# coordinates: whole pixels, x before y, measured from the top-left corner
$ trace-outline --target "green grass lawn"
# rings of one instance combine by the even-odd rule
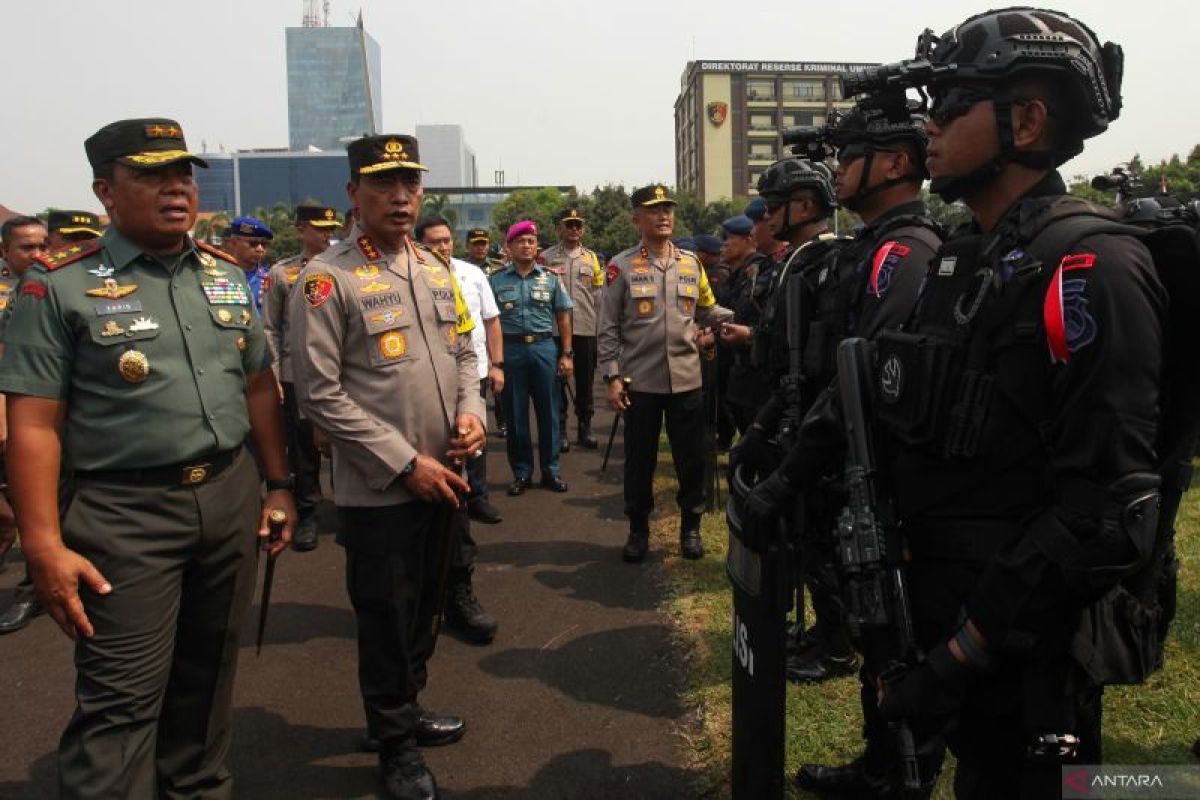
[[[678,526],[673,495],[675,483],[667,459],[660,459],[656,503],[660,515],[653,523],[653,545],[664,552],[669,610],[687,656],[688,678],[684,700],[695,720],[687,734],[692,765],[698,774],[696,796],[715,799],[728,795],[731,655],[729,629],[732,612],[731,594],[724,567],[727,533],[723,513],[705,514],[702,529],[706,552],[704,559],[694,563],[678,558]],[[1200,733],[1200,515],[1200,488],[1187,495],[1178,518],[1178,548],[1181,565],[1178,613],[1167,648],[1167,666],[1145,686],[1109,688],[1105,701],[1105,759],[1110,763],[1195,763],[1189,749]],[[846,678],[814,686],[788,685],[788,715],[787,770],[790,777],[803,762],[841,763],[854,757],[861,749],[857,678]],[[944,776],[934,797],[951,797],[948,779]],[[796,790],[791,797],[809,796]]]

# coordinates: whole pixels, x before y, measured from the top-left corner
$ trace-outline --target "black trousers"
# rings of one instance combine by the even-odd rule
[[[283,408],[289,469],[295,475],[296,485],[294,495],[299,515],[303,519],[314,513],[322,498],[319,480],[321,455],[314,442],[312,425],[310,421],[300,416],[293,382],[283,382],[284,401]]]
[[[597,339],[593,336],[573,335],[572,346],[574,353],[574,378],[575,415],[580,425],[590,423],[594,413],[594,379],[597,356]],[[567,431],[567,413],[568,399],[565,382],[560,382],[560,427],[562,431]],[[555,338],[561,355],[561,339]]]
[[[359,683],[369,732],[387,746],[411,745],[420,711],[417,698],[427,681],[427,663],[436,643],[434,620],[440,599],[437,595],[442,560],[446,555],[446,535],[454,536],[454,518],[448,527],[446,515],[451,512],[439,504],[414,502],[380,507],[339,507],[338,512],[347,556],[346,585],[357,623]]]
[[[702,514],[706,504],[706,487],[704,479],[706,448],[704,418],[704,401],[702,391],[697,389],[677,394],[657,394],[631,391],[631,406],[624,412],[625,425],[624,502],[626,514],[633,523],[642,524],[653,510],[653,479],[657,464],[660,434],[665,417],[667,435],[679,487],[675,498],[683,513]]]
[[[254,590],[261,483],[252,459],[244,449],[221,474],[199,486],[149,486],[76,478],[73,497],[62,522],[66,545],[91,561],[115,588],[108,596],[81,590],[83,605],[95,629],[95,637],[75,641],[77,707],[59,743],[60,795],[64,800],[83,798],[228,798],[233,796],[232,779],[225,763],[230,744],[230,710],[241,628]]]
[[[1076,623],[1066,601],[1035,618],[1018,620],[1018,626],[1030,634],[1033,644],[1024,649],[996,652],[993,669],[969,682],[962,704],[946,735],[946,742],[958,760],[955,784],[957,798],[1061,798],[1063,763],[1101,763],[1101,688],[1083,686],[1067,650]],[[960,625],[960,610],[976,588],[987,562],[958,560],[915,542],[923,535],[918,523],[908,539],[914,548],[908,574],[916,637],[920,646],[928,649],[949,638]],[[1077,757],[1069,761],[1031,761],[1025,753],[1034,734],[1076,734],[1081,742]],[[963,525],[966,536],[973,533]]]

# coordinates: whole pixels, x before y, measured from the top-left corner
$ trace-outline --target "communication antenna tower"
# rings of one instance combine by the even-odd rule
[[[303,16],[302,23],[303,27],[329,27],[330,0],[304,0],[303,7]]]

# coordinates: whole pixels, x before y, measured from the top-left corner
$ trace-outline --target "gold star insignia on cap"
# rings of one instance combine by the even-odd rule
[[[335,218],[335,212],[331,209],[325,209],[324,215],[326,219],[331,220]]]
[[[655,189],[655,195],[656,199],[661,199],[665,197],[665,188],[662,186],[657,186]]]

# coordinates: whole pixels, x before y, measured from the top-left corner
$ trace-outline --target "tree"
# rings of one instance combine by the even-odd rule
[[[537,190],[529,189],[515,191],[498,204],[493,211],[493,221],[492,226],[495,239],[502,242],[509,227],[516,222],[523,220],[531,220],[538,226],[540,246],[545,247],[555,241],[555,218],[562,207],[567,201],[563,194],[555,187],[545,187]]]
[[[421,217],[441,217],[449,221],[452,232],[456,227],[458,220],[458,211],[451,206],[451,198],[446,194],[426,195],[423,199],[420,213]]]
[[[949,232],[972,219],[969,210],[959,202],[947,203],[939,196],[923,188],[921,192],[922,198],[926,205],[931,218],[943,226]]]
[[[230,216],[225,212],[218,212],[212,216],[205,219],[200,219],[196,222],[193,233],[194,237],[209,244],[213,244],[223,236],[230,223]]]
[[[586,200],[588,201],[585,216],[587,221],[586,242],[589,247],[609,258],[637,243],[639,235],[633,224],[630,197],[622,185],[609,184],[602,187],[597,187]]]

